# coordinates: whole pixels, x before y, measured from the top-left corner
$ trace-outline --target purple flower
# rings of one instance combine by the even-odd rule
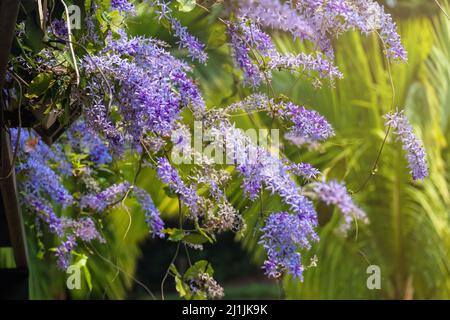
[[[94,103],[90,106],[86,108],[85,113],[87,124],[91,129],[103,134],[110,144],[115,153],[119,155],[122,154],[124,146],[124,140],[123,136],[112,122],[107,115],[107,111],[105,105],[101,103]]]
[[[68,36],[67,22],[63,19],[54,19],[51,23],[51,29],[56,36],[62,38],[67,38]]]
[[[407,61],[406,51],[400,41],[396,26],[389,14],[385,13],[383,7],[373,0],[313,0],[291,1],[269,0],[245,0],[240,2],[240,9],[239,16],[248,18],[264,27],[281,30],[290,33],[297,39],[310,41],[331,59],[334,55],[332,44],[333,39],[346,31],[356,29],[365,34],[377,32],[386,48],[386,56],[392,60]]]
[[[113,160],[109,152],[108,145],[98,134],[89,127],[88,127],[84,121],[78,121],[72,125],[67,132],[67,136],[68,142],[75,150],[88,153],[93,163],[97,166],[110,163]]]
[[[71,235],[64,241],[61,244],[57,249],[55,254],[57,258],[57,264],[60,269],[64,271],[69,267],[72,250],[76,247],[76,237]]]
[[[150,4],[156,9],[155,12],[158,16],[160,21],[162,19],[170,20],[172,16],[172,11],[169,5],[171,1],[169,0],[149,0]]]
[[[296,105],[292,103],[288,103],[285,107],[285,113],[284,117],[290,119],[294,124],[289,133],[292,136],[296,136],[311,142],[321,142],[326,140],[334,135],[334,130],[324,117],[314,110],[309,110],[304,107]]]
[[[182,26],[180,22],[174,18],[170,21],[172,21],[172,27],[175,33],[175,36],[179,39],[178,44],[180,48],[184,48],[188,50],[190,57],[197,60],[202,63],[206,62],[208,58],[207,54],[204,51],[204,44],[198,41],[198,39],[193,36],[188,32],[186,27]]]
[[[41,192],[52,198],[53,201],[66,207],[73,203],[73,198],[62,184],[59,176],[46,164],[30,156],[26,162],[18,165],[17,170],[24,173],[28,179],[24,185],[24,190],[29,193],[39,194]]]
[[[278,0],[245,0],[240,3],[241,7],[240,15],[243,17],[247,17],[267,28],[277,29],[291,33],[294,37],[302,40],[309,37],[313,31],[305,18],[300,15],[290,3],[290,1],[282,2]]]
[[[262,233],[259,243],[266,249],[267,258],[264,263],[263,268],[268,276],[272,278],[279,278],[285,270],[295,278],[299,278],[303,281],[303,269],[299,249],[310,248],[309,226],[296,215],[290,214],[286,212],[272,213],[267,220],[265,226],[261,229]]]
[[[248,197],[252,200],[257,198],[262,187],[266,190],[273,194],[278,194],[281,198],[284,204],[288,206],[293,213],[297,215],[302,220],[304,233],[311,239],[318,239],[314,229],[317,224],[317,215],[312,202],[303,195],[301,189],[292,178],[289,172],[289,168],[280,159],[261,147],[255,146],[249,137],[245,135],[242,131],[232,126],[222,123],[220,128],[212,128],[212,136],[220,136],[224,137],[227,150],[227,157],[234,163],[239,174],[243,176],[244,180],[243,187]]]
[[[250,96],[239,102],[232,105],[227,108],[230,113],[241,109],[248,112],[257,111],[264,111],[272,113],[276,115],[283,120],[288,121],[293,123],[288,134],[288,138],[300,140],[304,144],[310,144],[322,142],[335,135],[334,131],[332,127],[323,116],[316,111],[308,109],[302,106],[298,106],[290,102],[280,102],[278,103],[264,95],[259,93]]]
[[[18,154],[21,158],[26,159],[32,158],[35,161],[45,166],[51,165],[52,169],[64,176],[68,176],[72,174],[72,166],[65,155],[60,145],[55,145],[51,148],[46,144],[37,136],[32,135],[30,132],[22,130],[20,137]],[[10,129],[11,141],[15,142],[17,138],[18,130],[14,128]]]
[[[308,181],[316,179],[320,172],[318,169],[314,168],[311,164],[307,163],[294,163],[288,165],[289,169],[290,172]]]
[[[205,52],[205,45],[199,41],[199,40],[188,32],[187,28],[180,23],[180,21],[173,17],[171,8],[169,6],[171,1],[161,0],[151,0],[150,4],[156,9],[155,12],[158,16],[160,22],[162,18],[170,22],[175,35],[178,39],[177,43],[180,48],[184,48],[188,51],[188,55],[193,59],[197,60],[202,63],[206,63],[208,56]]]
[[[392,128],[398,140],[400,140],[403,146],[403,150],[406,152],[406,156],[410,170],[410,172],[414,180],[422,180],[429,175],[426,159],[426,153],[422,143],[418,137],[416,136],[410,123],[403,111],[394,113],[390,113],[384,116],[386,120],[386,126]]]
[[[181,200],[188,206],[192,213],[195,217],[198,213],[198,207],[199,197],[196,192],[196,189],[192,186],[187,186],[182,179],[177,171],[169,162],[166,158],[158,158],[157,173],[162,182],[168,185],[171,190],[179,195]]]
[[[122,14],[126,14],[135,15],[136,13],[135,8],[136,7],[127,0],[111,0],[110,7],[111,5],[111,9],[116,10],[117,10]]]
[[[90,217],[84,217],[77,220],[67,219],[63,219],[62,224],[63,222],[64,229],[71,229],[71,234],[77,238],[85,242],[90,242],[94,240],[98,240],[103,243],[105,240],[98,232],[94,222]]]
[[[245,83],[255,87],[259,86],[264,76],[258,66],[252,59],[256,57],[251,57],[251,49],[248,45],[244,39],[244,37],[239,34],[239,28],[231,23],[228,27],[228,34],[230,38],[230,43],[232,50],[232,56],[234,57],[235,63],[237,67],[243,70]]]
[[[92,194],[84,195],[80,200],[79,205],[81,209],[90,209],[96,212],[102,213],[106,208],[117,203],[120,199],[124,197],[130,186],[128,182],[118,184],[112,185],[112,186],[97,194]]]
[[[331,181],[329,182],[319,182],[313,184],[314,188],[314,192],[319,199],[328,205],[334,205],[338,207],[341,211],[344,217],[344,223],[341,227],[342,231],[347,231],[350,227],[353,220],[356,219],[366,222],[368,222],[365,212],[361,210],[358,206],[356,206],[351,197],[348,193],[347,189],[345,185],[336,181]]]
[[[137,187],[133,187],[133,192],[141,206],[144,211],[147,224],[148,225],[153,236],[157,236],[161,238],[166,237],[162,231],[164,228],[164,223],[161,218],[159,212],[155,206],[149,194],[144,190]]]
[[[40,198],[33,194],[26,194],[22,199],[29,209],[33,210],[38,218],[48,226],[51,232],[55,234],[59,237],[62,237],[64,233],[62,223],[60,218],[56,216],[51,206],[44,200]]]
[[[90,127],[105,136],[112,145],[123,146],[125,136],[131,143],[136,150],[148,134],[153,134],[167,138],[175,127],[183,108],[189,107],[197,114],[201,114],[205,107],[200,91],[194,82],[187,74],[192,70],[188,65],[172,56],[160,47],[160,43],[154,40],[140,37],[128,38],[124,32],[119,31],[119,39],[114,39],[111,35],[107,40],[107,46],[103,52],[97,56],[86,58],[84,68],[92,77],[89,81],[92,92],[92,107],[88,108],[86,118]],[[107,104],[105,100],[109,99],[97,84],[104,82],[102,75],[98,71],[97,66],[101,66],[103,74],[111,85],[113,100],[113,104],[118,106],[117,112],[121,117],[121,123],[114,123],[108,115]]]
[[[335,78],[339,79],[343,79],[343,75],[336,66],[335,67],[331,61],[323,57],[320,53],[315,56],[302,53],[295,55],[289,54],[283,55],[278,53],[275,55],[273,55],[269,63],[270,69],[284,69],[291,70],[291,72],[297,71],[306,73],[310,76],[312,72],[317,72],[320,78],[328,78],[333,82]]]

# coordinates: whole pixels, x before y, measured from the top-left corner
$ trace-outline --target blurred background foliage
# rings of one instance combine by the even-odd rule
[[[409,62],[404,65],[387,66],[377,37],[362,37],[355,33],[346,34],[336,42],[336,61],[346,77],[331,87],[325,83],[321,89],[313,88],[310,79],[281,72],[275,75],[273,83],[276,93],[285,95],[298,104],[304,104],[322,113],[336,129],[337,135],[320,150],[311,153],[286,144],[282,151],[292,160],[310,162],[326,173],[328,177],[346,181],[356,200],[367,211],[371,224],[357,227],[355,232],[345,237],[337,232],[338,217],[330,207],[318,206],[321,242],[302,255],[306,266],[315,255],[318,259],[317,266],[306,269],[304,283],[286,277],[281,284],[266,280],[260,268],[265,253],[256,245],[263,214],[277,208],[276,201],[250,203],[244,199],[239,183],[229,186],[228,194],[234,205],[244,214],[250,231],[245,236],[223,235],[215,245],[207,245],[202,252],[189,252],[193,261],[207,257],[215,269],[215,277],[225,288],[225,298],[352,299],[450,299],[450,186],[448,165],[450,130],[450,23],[432,0],[385,0],[386,6],[395,15],[404,44],[409,52]],[[149,239],[143,218],[133,201],[128,201],[127,208],[118,207],[104,216],[103,231],[108,244],[85,248],[78,253],[88,256],[87,269],[91,277],[92,290],[88,289],[86,273],[82,289],[68,292],[64,289],[66,276],[57,270],[47,253],[42,251],[39,241],[28,226],[31,271],[30,290],[31,298],[118,299],[130,298],[149,299],[158,294],[161,280],[175,249],[175,244]],[[239,75],[234,73],[228,51],[223,26],[214,22],[201,10],[179,16],[192,33],[208,44],[210,59],[207,66],[197,66],[196,74],[208,105],[212,107],[228,105],[251,92],[239,86]],[[380,162],[372,173],[372,168],[385,134],[382,116],[393,108],[404,109],[427,148],[431,176],[422,183],[412,184],[400,146],[391,139],[384,148]],[[176,201],[167,197],[151,169],[144,169],[137,184],[148,190],[170,226],[178,208]],[[128,21],[129,33],[158,37],[173,45],[171,35],[156,23],[149,8],[142,4],[138,16]],[[241,128],[270,128],[270,119],[259,114],[235,116],[234,120]],[[109,175],[122,174],[130,180],[135,174],[137,159],[130,157],[114,164]],[[380,265],[382,275],[381,290],[367,290],[368,265]],[[307,49],[280,33],[275,40],[280,50],[295,52]],[[11,252],[0,249],[0,266],[13,266]],[[179,270],[185,269],[187,256],[182,254],[176,263]],[[168,281],[166,288],[174,293],[174,285]],[[449,0],[440,0],[449,12]],[[371,174],[370,184],[359,190]],[[391,76],[394,84],[395,96],[391,83]],[[131,222],[130,232],[125,231]],[[173,53],[182,56],[183,52]]]

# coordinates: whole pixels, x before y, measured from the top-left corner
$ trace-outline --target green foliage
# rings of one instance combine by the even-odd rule
[[[203,292],[193,292],[189,284],[192,281],[200,275],[202,274],[206,274],[212,277],[214,273],[214,271],[211,265],[208,261],[204,260],[200,260],[195,263],[187,269],[183,275],[179,273],[174,264],[170,265],[170,270],[175,278],[176,291],[178,292],[180,297],[189,300],[204,300],[207,298]]]
[[[177,0],[178,4],[178,9],[182,12],[189,12],[193,10],[196,6],[196,1],[194,0]]]
[[[37,98],[43,94],[52,87],[55,82],[53,78],[53,75],[48,73],[40,73],[31,81],[26,94],[25,95],[26,97],[31,99],[33,98]]]

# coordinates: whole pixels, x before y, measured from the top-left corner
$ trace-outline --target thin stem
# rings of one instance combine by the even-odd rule
[[[76,83],[78,87],[80,83],[80,76],[78,68],[77,63],[75,52],[72,43],[72,35],[70,21],[70,17],[69,13],[68,8],[64,0],[60,0],[64,8],[67,21],[66,20],[67,26],[68,37],[69,43],[69,47],[74,66],[75,71],[76,75]]]
[[[386,134],[383,140],[383,142],[380,148],[375,161],[373,165],[370,173],[368,177],[357,191],[352,193],[354,194],[358,193],[365,189],[365,188],[376,173],[377,168],[383,151],[387,141],[389,135],[391,130],[391,126],[389,125],[386,131]],[[392,92],[392,98],[390,110],[393,111],[395,106],[396,92],[392,74],[390,62],[388,57],[385,57],[387,70],[390,84]],[[385,42],[382,38],[380,34],[375,30],[374,31],[380,39],[384,49],[384,53],[388,52],[387,51],[387,47]]]
[[[173,265],[179,253],[179,249],[180,249],[181,242],[178,242],[176,250],[174,255],[164,276],[161,285],[161,296],[162,300],[165,300],[164,293],[164,285],[167,278],[169,274],[170,270],[170,266]]]
[[[391,128],[390,124],[387,130],[382,144],[379,150],[375,161],[371,169],[370,175],[369,175],[360,188],[356,191],[352,192],[352,194],[356,194],[360,192],[365,189],[365,188],[376,173],[379,161],[380,161],[383,150],[388,138]]]
[[[109,264],[113,266],[119,271],[131,279],[136,283],[139,285],[151,296],[153,300],[156,300],[156,298],[154,294],[152,292],[145,284],[138,280],[130,274],[124,270],[120,268],[117,264],[115,264],[107,258],[100,254],[93,246],[89,246],[89,247],[92,251],[96,253],[96,255]]]
[[[166,271],[162,281],[161,284],[161,296],[162,300],[165,300],[164,293],[164,285],[167,278],[170,272],[170,268],[174,263],[176,259],[178,256],[181,243],[181,241],[179,241],[174,255]],[[179,210],[178,212],[179,216],[179,220],[180,228],[182,228],[183,221],[182,220],[182,204],[180,198],[178,197]]]

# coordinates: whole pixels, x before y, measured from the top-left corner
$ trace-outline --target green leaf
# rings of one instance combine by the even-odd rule
[[[160,21],[160,25],[164,27],[166,29],[170,30],[172,25],[171,26],[171,22],[165,18],[163,17]]]
[[[203,236],[211,243],[213,243],[215,242],[215,238],[214,235],[211,235],[211,236],[206,233],[199,225],[197,221],[195,222],[196,228],[196,230]]]
[[[180,229],[172,228],[167,229],[163,230],[163,233],[170,235],[168,239],[171,241],[177,242],[183,240],[186,234],[184,230]]]
[[[184,287],[184,284],[182,280],[179,276],[176,276],[175,279],[176,286],[175,286],[178,293],[179,293],[180,297],[183,297],[187,295],[186,291]]]
[[[89,290],[92,291],[92,281],[90,272],[86,265],[83,268],[83,269],[85,276],[85,277]]]
[[[198,274],[205,273],[209,274],[211,276],[213,275],[214,271],[211,265],[208,261],[204,260],[199,260],[201,261],[198,261],[188,269],[185,273],[183,277],[186,280],[191,279],[197,276]]]
[[[35,18],[31,13],[27,18],[25,24],[26,44],[36,53],[43,49],[44,45],[43,42],[44,34],[42,30],[38,24],[36,23]]]
[[[52,74],[48,73],[41,73],[35,77],[31,82],[25,95],[26,97],[31,99],[36,98],[40,96],[45,93],[48,89],[52,87],[55,81],[53,78]]]
[[[172,263],[169,268],[170,271],[176,276],[180,276],[180,274],[177,269],[175,265],[175,264]]]
[[[194,244],[198,245],[203,244],[209,241],[209,239],[202,234],[198,233],[191,233],[193,234],[186,235],[183,239],[183,241],[193,244]]]
[[[171,198],[176,198],[178,197],[176,193],[172,191],[170,187],[166,186],[163,188],[167,196]]]
[[[196,4],[196,0],[177,0],[178,4],[179,3],[178,7],[179,11],[185,12],[189,12],[193,10],[195,8]]]
[[[225,44],[227,41],[227,33],[224,26],[220,24],[221,25],[217,25],[213,26],[210,35],[209,35],[207,44],[209,48],[213,49],[214,48],[218,48]]]

